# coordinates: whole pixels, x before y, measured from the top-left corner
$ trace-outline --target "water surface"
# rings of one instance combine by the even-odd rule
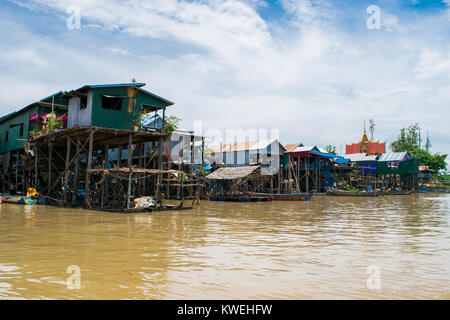
[[[25,206],[2,203],[0,209],[0,299],[450,299],[450,194],[419,194],[410,196],[387,196],[376,198],[360,198],[317,196],[308,202],[233,203],[203,201],[200,208],[189,211],[129,215],[41,206]],[[67,267],[77,265],[81,272],[81,289],[67,288]],[[367,288],[368,266],[376,266],[380,271],[380,289]]]

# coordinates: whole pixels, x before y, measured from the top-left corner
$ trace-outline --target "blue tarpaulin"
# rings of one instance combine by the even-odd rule
[[[310,153],[318,155],[323,157],[332,158],[343,158],[342,156],[334,155],[334,154],[318,152],[314,151],[310,151]]]
[[[347,163],[351,160],[343,157],[340,158],[336,159],[336,163],[340,164]]]

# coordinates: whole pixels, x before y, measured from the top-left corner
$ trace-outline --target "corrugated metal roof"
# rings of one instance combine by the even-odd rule
[[[174,102],[173,102],[146,90],[141,88],[142,87],[146,85],[145,83],[119,83],[117,84],[108,84],[90,85],[86,85],[78,89],[70,91],[71,92],[66,93],[67,97],[75,93],[75,94],[79,94],[84,92],[90,89],[103,88],[127,87],[134,87],[138,90],[144,93],[164,102],[167,106],[174,105]]]
[[[106,84],[90,85],[86,85],[76,90],[77,91],[83,91],[90,88],[97,88],[116,87],[127,87],[131,86],[136,87],[142,87],[146,85],[145,83],[119,83],[115,84]]]
[[[295,149],[296,148],[300,146],[301,144],[299,143],[295,143],[297,144],[288,144],[284,146],[284,147],[288,153],[291,152],[293,152]]]
[[[144,93],[154,97],[155,98],[160,100],[166,103],[167,106],[172,105],[174,105],[174,102],[170,101],[155,94],[139,87],[135,86],[137,90],[138,90]]]
[[[60,91],[58,92],[53,94],[47,97],[40,100],[41,102],[45,102],[44,101],[57,96],[60,95],[64,95],[68,92],[64,91]]]
[[[408,153],[406,152],[387,152],[382,155],[378,161],[384,162],[391,161],[401,161],[405,159],[406,156],[406,159],[410,159],[410,157]]]
[[[274,142],[278,142],[280,147],[283,149],[279,151],[284,151],[285,149],[276,139],[274,140],[261,140],[257,141],[237,142],[229,144],[223,144],[221,148],[220,144],[219,146],[213,146],[209,148],[212,152],[232,152],[236,151],[255,150],[260,150],[265,149],[271,144]]]
[[[19,114],[35,106],[40,104],[41,101],[42,106],[45,102],[44,101],[54,96],[63,95],[67,92],[61,91],[60,91],[45,98],[38,101],[32,103],[16,111],[10,113],[0,118],[0,123],[12,118],[17,114]],[[58,105],[55,107],[57,108],[60,106]]]
[[[306,152],[315,151],[320,152],[318,148],[315,146],[303,146],[295,148],[293,152]]]
[[[369,156],[365,153],[358,153],[354,154],[347,154],[346,153],[345,158],[350,159],[351,162],[357,162],[372,161],[376,161],[377,156],[376,155],[372,156]]]

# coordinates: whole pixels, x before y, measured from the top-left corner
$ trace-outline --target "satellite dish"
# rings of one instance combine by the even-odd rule
[[[373,119],[370,119],[369,122],[369,126],[370,124],[369,128],[371,135],[371,141],[373,141],[374,137],[373,139],[375,124]]]

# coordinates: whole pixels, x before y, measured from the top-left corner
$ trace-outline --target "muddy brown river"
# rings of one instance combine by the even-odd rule
[[[188,211],[129,215],[42,206],[25,206],[2,203],[0,209],[0,299],[450,299],[450,194],[419,194],[408,196],[387,196],[375,198],[363,198],[316,196],[309,202],[233,203],[203,201],[200,208]]]

